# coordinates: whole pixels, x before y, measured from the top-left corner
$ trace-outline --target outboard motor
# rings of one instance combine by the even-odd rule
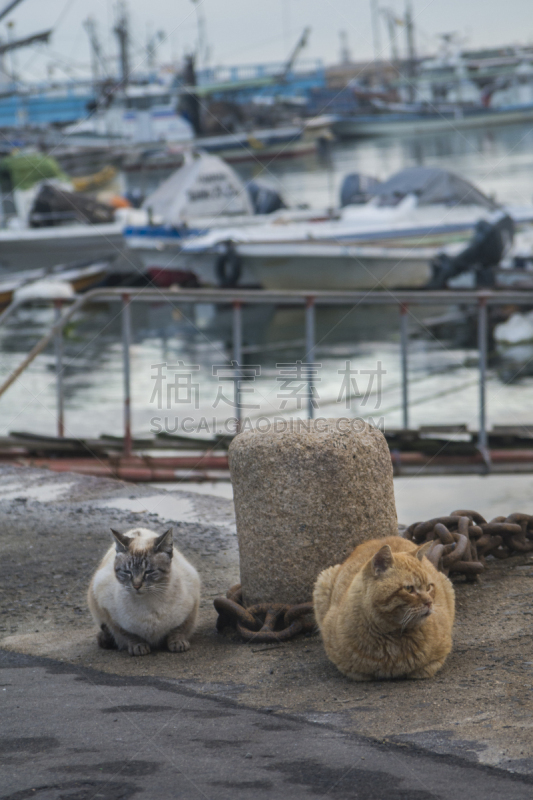
[[[481,220],[476,224],[474,234],[468,246],[456,256],[452,257],[445,253],[439,253],[432,263],[433,275],[426,288],[431,289],[444,289],[449,279],[464,272],[474,270],[476,277],[476,288],[485,288],[493,286],[495,280],[494,271],[512,242],[514,234],[514,222],[508,215],[500,215],[496,221]]]
[[[340,191],[340,203],[341,207],[357,204],[363,204],[367,202],[374,196],[376,188],[382,183],[375,178],[357,173],[352,173],[345,176]]]
[[[256,181],[251,181],[247,184],[247,188],[254,210],[254,214],[269,214],[280,209],[286,208],[284,201],[279,193],[266,184]]]

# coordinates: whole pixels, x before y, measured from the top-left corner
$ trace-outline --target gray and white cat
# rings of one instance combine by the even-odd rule
[[[135,528],[123,534],[112,530],[115,542],[107,552],[92,578],[88,592],[88,605],[95,622],[100,628],[97,638],[99,647],[125,649],[133,656],[149,654],[153,647],[166,647],[172,652],[182,652],[190,649],[189,639],[196,625],[200,596],[200,579],[194,568],[173,544],[172,528],[161,535],[144,528]]]

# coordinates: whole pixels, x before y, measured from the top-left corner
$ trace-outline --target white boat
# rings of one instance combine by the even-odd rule
[[[82,224],[31,229],[33,228],[8,229],[0,230],[0,272],[11,272],[42,268],[47,269],[58,264],[76,261],[99,260],[122,256],[124,244],[123,239],[123,220],[111,223],[99,225],[86,225]]]
[[[364,205],[349,205],[341,210],[337,219],[298,222],[282,220],[264,221],[261,225],[215,228],[204,235],[190,237],[183,241],[180,254],[173,259],[173,268],[193,273],[201,285],[255,284],[267,289],[324,290],[348,290],[418,288],[426,285],[432,276],[431,261],[443,247],[461,248],[470,239],[481,219],[493,223],[500,218],[509,219],[518,225],[533,221],[533,206],[500,208],[490,199],[465,180],[443,169],[416,167],[403,170],[375,189],[375,196]],[[510,240],[513,231],[504,231]]]
[[[159,186],[156,191],[144,200],[142,211],[148,216],[148,223],[127,226],[123,231],[128,253],[142,262],[151,278],[161,285],[177,284],[185,277],[183,266],[178,266],[184,242],[206,233],[212,229],[253,227],[274,224],[284,225],[293,222],[327,217],[329,212],[306,209],[286,209],[278,194],[266,185],[255,183],[255,198],[253,202],[250,186],[246,186],[231,166],[218,157],[200,152],[187,155],[184,165]],[[242,275],[243,283],[255,282],[254,275]]]
[[[13,273],[36,269],[49,269],[55,265],[83,261],[122,260],[124,251],[123,229],[126,225],[146,218],[146,213],[133,209],[112,209],[72,192],[72,186],[52,159],[33,152],[8,157],[0,162],[0,273]],[[61,198],[64,210],[50,213],[39,213],[39,200],[44,190]],[[95,212],[93,216],[83,213],[89,208]]]
[[[119,143],[180,142],[190,142],[194,136],[193,128],[187,120],[176,111],[177,101],[175,93],[168,88],[158,84],[140,86],[130,85],[109,99],[109,105],[99,108],[90,116],[66,127],[64,133],[69,143],[83,146],[99,144],[109,146]]]

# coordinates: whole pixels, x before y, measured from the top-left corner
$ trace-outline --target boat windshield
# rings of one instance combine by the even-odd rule
[[[417,196],[419,206],[433,205],[437,204],[449,206],[474,205],[493,210],[498,207],[496,203],[467,181],[451,172],[440,168],[418,167],[412,167],[401,171],[376,187],[375,194],[378,206],[396,206],[409,194]]]
[[[130,97],[126,97],[125,104],[126,108],[130,109],[145,110],[162,105],[168,105],[171,100],[169,93],[164,95],[145,95]]]

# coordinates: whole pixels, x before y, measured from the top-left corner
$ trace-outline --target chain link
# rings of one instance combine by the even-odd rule
[[[515,555],[533,552],[533,516],[521,513],[514,513],[508,516],[499,516],[488,522],[478,512],[470,510],[456,510],[449,515],[410,525],[404,533],[404,537],[418,544],[433,540],[435,544],[426,555],[435,567],[447,575],[454,573],[464,574],[467,580],[476,581],[478,575],[484,571],[486,564],[486,557],[490,555],[502,559]]]
[[[292,638],[301,633],[312,632],[315,628],[312,603],[305,603],[291,606],[287,604],[275,603],[266,603],[256,604],[247,608],[243,606],[241,585],[237,584],[229,589],[225,597],[215,598],[214,605],[219,615],[217,620],[216,627],[219,632],[228,625],[234,627],[245,641],[254,641],[258,643],[282,642]]]
[[[413,523],[401,535],[418,545],[434,540],[434,545],[426,555],[433,565],[447,576],[451,574],[463,574],[467,581],[477,581],[478,575],[485,571],[487,555],[502,559],[515,555],[533,552],[533,516],[522,513],[514,513],[508,516],[499,516],[487,522],[480,513],[470,510],[455,510],[450,515]],[[316,626],[312,603],[292,605],[277,603],[261,603],[245,608],[243,604],[241,584],[237,584],[229,589],[225,597],[214,598],[214,606],[218,613],[216,627],[219,632],[227,626],[233,626],[244,640],[260,643],[283,642],[299,634],[314,631]]]

